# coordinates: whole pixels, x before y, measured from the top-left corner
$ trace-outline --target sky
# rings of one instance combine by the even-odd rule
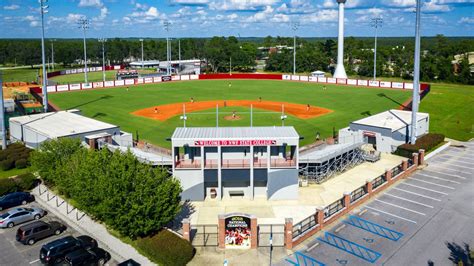
[[[242,37],[287,36],[316,37],[337,37],[338,6],[336,0],[48,0],[48,12],[44,18],[46,38],[82,38],[82,32],[77,23],[83,16],[90,21],[87,37],[92,38],[134,37],[157,38],[167,37],[163,22],[170,22],[169,35],[176,38],[191,37],[232,36]],[[416,0],[347,0],[345,11],[345,36],[374,36],[374,30],[371,26],[371,18],[380,17],[384,20],[379,32],[379,36],[414,36],[415,15],[414,10]],[[441,34],[448,36],[474,36],[474,0],[421,0],[423,4],[422,9],[422,36]],[[37,38],[41,36],[41,19],[38,0],[0,0],[0,38]]]

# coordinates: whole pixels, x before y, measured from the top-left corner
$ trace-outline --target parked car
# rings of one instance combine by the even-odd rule
[[[0,211],[6,209],[17,206],[22,205],[24,205],[35,200],[34,196],[29,193],[25,192],[13,192],[0,197]]]
[[[35,222],[22,226],[17,230],[16,240],[26,245],[27,244],[32,245],[41,239],[46,238],[53,235],[58,235],[65,231],[67,227],[64,225],[56,221],[53,221],[48,223],[41,221],[35,221]]]
[[[68,264],[72,266],[87,265],[104,265],[111,258],[110,254],[106,251],[100,248],[96,247],[88,250],[86,249],[79,249],[70,253],[66,254],[64,261]]]
[[[11,228],[15,225],[19,224],[33,220],[38,220],[46,215],[46,211],[39,208],[16,208],[0,214],[0,228],[7,228],[5,227]]]
[[[91,249],[97,247],[97,241],[91,237],[83,235],[76,238],[69,236],[59,239],[53,241],[43,245],[40,251],[40,260],[43,264],[52,265],[62,263],[65,255],[79,249]]]

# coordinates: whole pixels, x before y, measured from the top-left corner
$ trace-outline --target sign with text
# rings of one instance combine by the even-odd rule
[[[240,216],[232,216],[225,218],[225,247],[230,248],[247,249],[251,247],[251,220],[249,217],[238,215]]]
[[[278,142],[275,140],[196,140],[198,141],[194,141],[194,145],[197,146],[261,146],[274,145]]]

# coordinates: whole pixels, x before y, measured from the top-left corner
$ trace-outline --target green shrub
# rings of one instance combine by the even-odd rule
[[[14,166],[14,161],[10,159],[7,159],[0,162],[0,167],[3,171],[7,171],[13,168]]]
[[[406,157],[411,157],[413,152],[414,153],[415,153],[419,151],[419,149],[424,149],[426,153],[430,151],[444,141],[445,137],[443,134],[442,134],[429,133],[419,138],[414,145],[410,144],[404,144],[398,147],[396,151],[395,150],[395,154]]]
[[[19,148],[23,149],[26,148],[22,143],[16,142],[11,144],[6,148],[10,150],[13,149],[21,149]]]
[[[25,159],[19,159],[15,161],[15,167],[18,169],[23,169],[27,167],[27,160]]]
[[[7,159],[7,155],[9,155],[4,151],[6,150],[2,150],[1,152],[0,150],[0,161],[2,161],[6,159]]]
[[[162,230],[152,237],[139,238],[136,243],[140,251],[154,262],[160,265],[174,265],[178,266],[185,265],[192,259],[195,253],[195,250],[191,244],[187,241],[167,230]]]
[[[14,178],[14,180],[17,186],[18,190],[25,191],[26,191],[30,190],[36,186],[39,181],[32,173],[28,173],[20,175],[19,175]]]
[[[9,178],[3,178],[5,179],[0,179],[0,196],[4,195],[11,192],[15,192],[17,189],[17,187],[16,182]]]

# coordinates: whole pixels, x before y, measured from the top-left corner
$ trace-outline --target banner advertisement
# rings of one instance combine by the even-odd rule
[[[225,218],[225,248],[245,249],[249,249],[251,246],[251,218],[244,216],[232,216]]]
[[[368,85],[368,81],[366,80],[358,80],[357,83],[357,85],[362,86],[367,86]]]
[[[414,87],[413,83],[404,83],[404,89],[413,89]]]
[[[181,75],[180,79],[183,80],[189,80],[190,79],[189,75]]]
[[[357,85],[357,80],[353,79],[347,79],[347,84],[350,85]]]
[[[136,84],[143,84],[144,83],[144,79],[143,78],[139,78],[137,79],[136,80]]]
[[[308,76],[300,76],[300,81],[308,81],[308,79],[309,81]]]
[[[47,92],[56,92],[56,86],[47,86]]]
[[[168,82],[172,80],[171,76],[163,76],[161,77],[163,82]]]
[[[134,81],[135,83],[134,79],[125,79],[125,85],[131,85],[135,84]]]
[[[328,82],[326,77],[319,77],[317,78],[318,82],[323,83],[327,83]]]
[[[115,86],[124,86],[125,84],[125,80],[115,80]]]
[[[380,83],[379,81],[375,81],[371,80],[368,82],[370,87],[379,87]]]
[[[92,83],[82,83],[82,89],[92,89],[93,87]]]
[[[291,76],[289,75],[282,75],[282,79],[285,80],[291,80]]]
[[[175,76],[170,77],[172,78],[172,81],[179,81],[180,80],[180,76],[177,75]]]
[[[346,79],[337,79],[337,84],[346,84]]]
[[[402,89],[404,88],[404,84],[401,82],[392,82],[392,88]]]
[[[56,91],[68,91],[69,89],[69,85],[57,85],[56,87]]]
[[[161,82],[162,80],[162,78],[160,77],[154,77],[153,80],[154,83]]]
[[[194,141],[194,146],[261,146],[274,145],[278,142],[275,140],[211,140],[196,140],[198,141]]]
[[[299,81],[300,80],[300,76],[296,75],[292,75],[291,78],[291,80],[295,81]]]
[[[105,81],[104,86],[107,87],[114,87],[114,81]]]
[[[153,78],[145,78],[144,81],[146,83],[153,83]]]
[[[103,82],[94,82],[93,85],[94,88],[103,88],[104,86]]]
[[[193,80],[198,80],[199,79],[199,75],[190,75],[190,79]]]
[[[70,90],[80,90],[81,88],[81,84],[70,84],[69,87]]]
[[[309,77],[308,81],[309,79],[309,82],[318,82],[318,78],[316,77]]]
[[[381,81],[380,82],[380,87],[387,88],[391,88],[391,82]]]
[[[335,78],[327,78],[327,83],[337,84],[335,83],[337,83],[337,79]]]

